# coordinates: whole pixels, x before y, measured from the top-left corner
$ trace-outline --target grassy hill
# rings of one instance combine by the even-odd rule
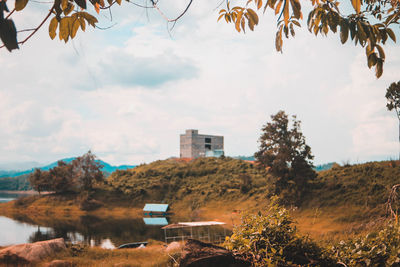
[[[366,207],[375,207],[384,204],[386,201],[390,190],[393,185],[400,183],[400,163],[397,161],[384,161],[382,162],[372,162],[361,164],[341,166],[336,165],[330,170],[319,172],[319,183],[313,191],[313,193],[306,202],[308,206],[339,206],[349,204]]]
[[[243,160],[228,158],[201,158],[188,162],[181,161],[177,159],[170,159],[141,165],[133,169],[115,171],[109,177],[104,185],[100,185],[92,196],[103,205],[102,213],[111,208],[113,209],[124,208],[128,210],[135,208],[140,211],[144,203],[148,202],[165,203],[171,204],[174,213],[185,215],[195,212],[205,219],[212,219],[216,218],[228,222],[238,222],[240,218],[240,211],[247,211],[251,212],[262,210],[267,206],[272,191],[271,178],[265,171],[250,163]],[[351,234],[364,232],[380,225],[385,215],[385,204],[391,187],[395,184],[400,183],[400,161],[386,161],[342,166],[335,164],[331,169],[318,172],[318,176],[309,193],[302,202],[300,207],[290,207],[301,231],[322,239],[342,237]],[[54,208],[53,204],[58,196],[46,196],[31,203],[22,204],[23,209],[17,206],[18,212],[30,209],[36,211],[40,208],[46,212]],[[58,205],[68,210],[75,207],[79,216],[79,201],[67,203],[60,198]]]
[[[175,202],[189,198],[195,203],[201,204],[210,200],[225,199],[233,199],[245,195],[249,196],[254,195],[265,195],[267,191],[267,176],[265,172],[242,160],[229,158],[200,158],[187,163],[174,159],[158,161],[149,164],[141,165],[133,169],[122,171],[116,171],[110,175],[108,182],[112,187],[125,194],[131,195],[134,199],[170,203]]]
[[[145,164],[129,170],[121,171],[116,171],[108,178],[108,183],[116,189],[135,198],[158,201],[178,201],[189,195],[193,198],[202,200],[231,198],[237,196],[253,196],[260,195],[265,196],[270,190],[268,173],[243,160],[228,158],[200,158],[187,163],[174,160],[157,161],[149,164]],[[373,207],[385,203],[389,191],[393,185],[400,182],[400,163],[393,161],[385,161],[381,162],[371,162],[362,164],[341,166],[336,163],[331,169],[318,172],[318,177],[310,193],[304,201],[304,207],[318,207],[339,206],[348,204],[366,207]],[[248,176],[250,181],[245,181],[244,176]]]

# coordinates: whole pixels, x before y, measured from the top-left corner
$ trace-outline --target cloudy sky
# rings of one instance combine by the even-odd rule
[[[364,50],[351,44],[341,45],[337,35],[331,35],[326,38],[312,36],[304,27],[297,31],[295,39],[285,40],[283,54],[277,53],[274,46],[276,22],[270,11],[262,17],[260,26],[245,35],[236,33],[233,26],[222,22],[217,23],[219,1],[196,1],[171,32],[167,31],[167,24],[155,10],[145,10],[128,3],[113,8],[113,21],[106,12],[99,17],[101,27],[113,26],[109,30],[88,29],[66,44],[56,39],[52,41],[48,36],[47,25],[18,51],[8,53],[4,48],[0,52],[0,163],[32,161],[44,163],[67,157],[81,155],[90,149],[102,159],[113,164],[136,164],[179,155],[179,134],[190,128],[198,129],[201,133],[225,135],[225,153],[230,156],[254,154],[261,127],[270,119],[270,115],[282,110],[295,115],[302,121],[302,130],[318,164],[334,161],[340,163],[349,161],[353,163],[394,158],[398,155],[398,123],[394,113],[386,110],[385,92],[390,83],[400,79],[400,50],[390,42],[386,47],[387,60],[382,77],[378,80],[367,66]],[[30,2],[25,11],[14,16],[18,29],[38,24],[48,9],[47,5]],[[170,17],[177,16],[187,1],[163,0],[160,7]]]

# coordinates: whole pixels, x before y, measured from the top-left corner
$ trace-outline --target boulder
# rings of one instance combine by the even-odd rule
[[[175,242],[177,241],[170,243],[166,248],[166,252],[168,253],[172,253],[180,251],[183,249],[183,244],[180,242]]]
[[[56,239],[38,242],[11,246],[0,250],[0,264],[4,264],[12,266],[21,266],[30,264],[36,262],[38,262],[48,257],[61,250],[66,249],[65,243],[63,238]]]
[[[201,267],[205,266],[210,267],[246,267],[251,266],[251,263],[245,260],[239,255],[234,255],[232,252],[220,247],[193,239],[189,239],[185,244],[181,258],[180,263],[180,267]]]

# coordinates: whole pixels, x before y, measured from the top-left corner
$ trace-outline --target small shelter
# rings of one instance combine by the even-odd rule
[[[156,204],[150,203],[152,204],[145,204],[145,205],[143,209],[145,215],[151,215],[149,216],[156,215],[167,215],[167,214],[169,210],[169,205],[167,204]]]
[[[158,217],[148,218],[144,217],[143,220],[146,226],[147,225],[156,225],[161,226],[168,225],[168,221],[167,218],[163,217]]]
[[[174,241],[179,240],[185,241],[183,240],[190,238],[195,238],[200,240],[204,240],[209,242],[220,243],[225,240],[226,233],[226,229],[223,227],[223,233],[214,232],[210,232],[210,226],[222,226],[227,223],[216,221],[199,221],[197,222],[181,222],[174,224],[170,224],[160,228],[164,230],[165,240],[166,244],[170,240]],[[167,230],[172,230],[177,229],[179,234],[172,236],[168,236]],[[206,228],[206,231],[200,231],[199,228]],[[185,233],[184,229],[190,230]],[[195,233],[197,229],[197,234]]]

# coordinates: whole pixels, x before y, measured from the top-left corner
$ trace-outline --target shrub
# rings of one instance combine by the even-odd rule
[[[291,265],[328,266],[337,266],[332,258],[328,257],[325,250],[308,238],[298,235],[287,209],[281,207],[277,204],[278,198],[273,196],[268,211],[265,213],[260,212],[257,214],[245,214],[242,218],[242,223],[238,226],[234,227],[232,236],[228,237],[225,242],[226,248],[244,254],[247,259],[253,262],[253,266],[287,266]]]
[[[398,224],[390,224],[379,232],[373,232],[363,237],[346,241],[342,241],[337,245],[332,247],[332,255],[335,255],[338,261],[342,262],[348,266],[400,266],[400,228]]]

